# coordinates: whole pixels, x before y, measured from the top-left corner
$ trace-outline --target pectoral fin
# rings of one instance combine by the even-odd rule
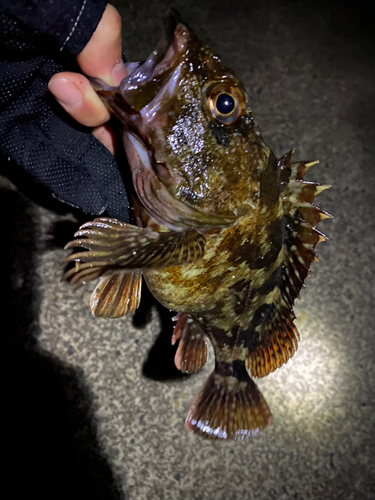
[[[83,247],[88,250],[74,253],[63,260],[64,265],[75,261],[75,267],[66,272],[61,279],[70,280],[72,284],[78,285],[95,278],[112,273],[119,269],[137,270],[148,269],[154,269],[191,263],[201,258],[205,250],[205,238],[199,233],[192,229],[181,231],[159,233],[120,222],[114,219],[98,218],[81,226],[75,234],[76,239],[68,243],[65,248]]]

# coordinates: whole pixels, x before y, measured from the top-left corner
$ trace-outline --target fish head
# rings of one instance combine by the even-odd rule
[[[259,187],[259,167],[267,158],[269,150],[265,145],[252,118],[248,95],[234,72],[222,63],[221,58],[196,36],[190,28],[181,22],[176,12],[171,10],[167,16],[163,35],[156,48],[145,62],[139,66],[133,65],[134,71],[115,89],[100,89],[99,93],[122,122],[124,143],[138,197],[152,218],[171,229],[178,229],[188,226],[201,227],[224,226],[232,223],[240,216],[256,210]]]

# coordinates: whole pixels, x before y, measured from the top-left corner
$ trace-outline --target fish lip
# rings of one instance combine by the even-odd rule
[[[176,93],[181,74],[182,61],[177,61],[176,65],[173,69],[173,71],[168,70],[168,77],[160,89],[156,94],[139,112],[141,119],[139,123],[139,128],[141,132],[145,128],[145,124],[151,122],[158,111],[158,109],[163,101],[170,99]]]
[[[170,72],[174,70],[181,60],[182,56],[186,52],[186,48],[189,37],[189,32],[187,28],[181,21],[180,15],[173,9],[169,9],[164,21],[164,29],[155,49],[151,53],[146,60],[136,68],[126,77],[120,82],[119,89],[125,99],[127,94],[132,90],[136,90],[166,73],[168,78]]]
[[[153,100],[157,95],[180,62],[187,51],[187,45],[190,38],[189,29],[182,23],[179,13],[172,8],[167,11],[164,21],[164,29],[156,47],[143,63],[126,63],[130,73],[120,82],[119,87],[114,87],[97,78],[90,78],[91,85],[99,94],[103,101],[107,103],[113,113],[128,125],[128,121],[120,106],[115,102],[114,95],[118,93],[127,108],[126,113],[137,113]],[[143,94],[143,102],[137,102],[140,93]],[[134,122],[134,116],[130,123]],[[148,97],[148,92],[152,94]]]

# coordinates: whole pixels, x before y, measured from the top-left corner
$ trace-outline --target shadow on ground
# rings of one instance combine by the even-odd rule
[[[151,320],[151,311],[153,307],[157,310],[161,325],[161,329],[153,345],[143,366],[142,372],[144,376],[150,379],[158,381],[163,381],[179,379],[187,376],[182,373],[175,367],[174,360],[175,354],[178,347],[178,342],[172,347],[171,339],[174,326],[173,317],[176,313],[168,310],[164,307],[156,300],[148,289],[143,281],[142,288],[142,296],[140,305],[133,317],[133,326],[140,329],[145,327]]]
[[[4,390],[2,404],[5,421],[5,435],[3,453],[6,465],[2,472],[11,498],[26,498],[32,496],[40,499],[51,498],[57,499],[80,498],[120,500],[123,496],[98,441],[96,425],[92,416],[92,396],[84,383],[81,372],[68,366],[56,358],[38,348],[38,337],[39,333],[38,316],[40,299],[36,293],[38,278],[35,261],[38,251],[36,217],[32,204],[20,193],[6,188],[0,188],[0,212],[2,216],[2,243],[0,249],[0,260],[2,268],[2,280],[0,310],[2,321],[2,332],[4,367]]]

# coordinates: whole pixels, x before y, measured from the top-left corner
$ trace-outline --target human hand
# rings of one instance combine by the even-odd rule
[[[83,125],[94,128],[92,134],[114,155],[114,137],[110,128],[106,125],[111,115],[92,87],[88,79],[80,73],[62,72],[54,75],[50,80],[48,86],[50,91],[65,110],[76,120]],[[90,40],[77,57],[77,61],[81,69],[87,76],[99,78],[110,85],[118,85],[127,74],[126,68],[122,61],[121,36],[121,18],[118,12],[112,5],[108,4],[98,25]]]
[[[87,0],[82,4],[82,0],[17,0],[8,3],[0,11],[4,29],[0,31],[0,71],[2,84],[0,91],[0,150],[9,164],[4,171],[16,183],[27,184],[30,195],[33,188],[30,177],[48,189],[54,197],[91,215],[105,215],[127,222],[129,215],[129,206],[121,172],[113,157],[113,138],[106,125],[109,118],[109,113],[96,94],[85,76],[74,72],[77,62],[85,75],[98,77],[111,84],[118,84],[127,73],[121,59],[121,22],[118,12],[104,0]],[[48,83],[54,95],[64,107],[59,106],[48,88]],[[17,166],[24,170],[29,176],[25,179]]]

